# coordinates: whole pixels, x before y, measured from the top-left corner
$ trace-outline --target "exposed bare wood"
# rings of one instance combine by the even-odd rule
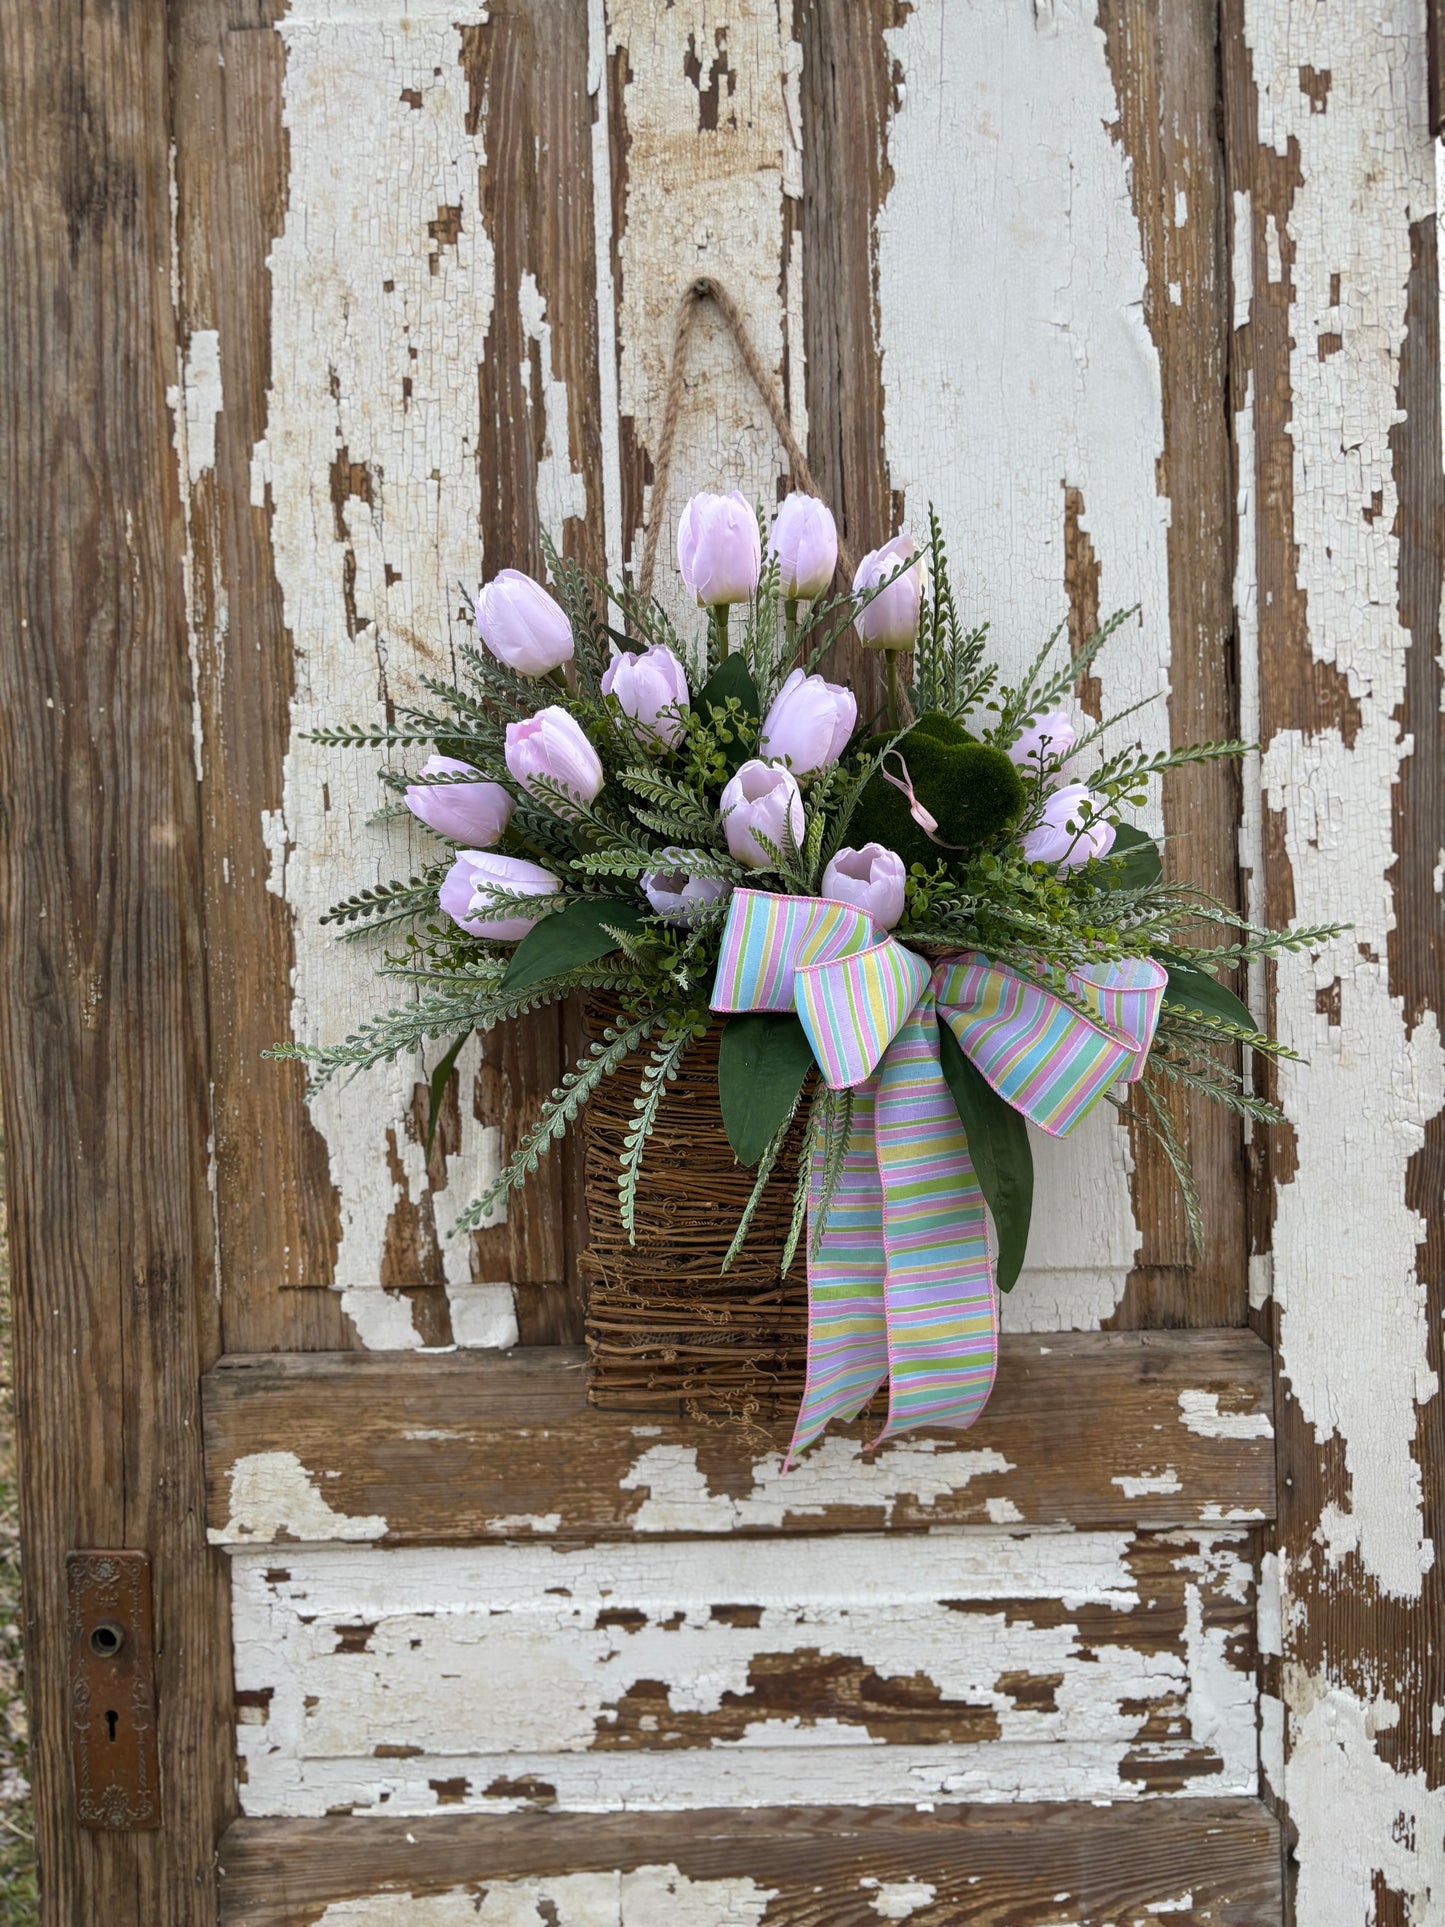
[[[351,1545],[266,1547],[236,1555],[234,1614],[242,1807],[248,1816],[432,1814],[439,1806],[500,1813],[544,1805],[558,1812],[784,1804],[804,1789],[817,1802],[952,1803],[978,1792],[994,1799],[1119,1799],[1145,1793],[1254,1794],[1257,1763],[1253,1588],[1246,1530],[1020,1532],[1015,1526],[899,1536],[839,1535],[555,1545],[548,1520],[534,1520],[530,1543],[381,1549]]]
[[[1434,149],[1422,9],[1401,5],[1369,20],[1344,13],[1328,33],[1311,7],[1226,0],[1222,12],[1225,132],[1235,219],[1232,397],[1238,447],[1241,644],[1257,653],[1263,800],[1251,901],[1273,921],[1348,918],[1355,927],[1302,964],[1262,974],[1273,1024],[1312,1064],[1275,1081],[1290,1121],[1255,1140],[1252,1236],[1259,1322],[1277,1348],[1281,1491],[1278,1530],[1264,1554],[1272,1605],[1262,1706],[1264,1784],[1283,1801],[1292,1872],[1291,1915],[1307,1927],[1402,1921],[1431,1912],[1445,1892],[1445,1742],[1437,1710],[1445,1694],[1437,1630],[1442,1614],[1441,1410],[1442,1070],[1439,1045],[1441,902],[1436,880],[1442,788],[1439,604],[1445,529]],[[1369,1313],[1346,1357],[1338,1349],[1342,1317],[1359,1301]]]
[[[897,1441],[868,1461],[860,1458],[857,1427],[783,1479],[779,1468],[785,1437],[647,1412],[635,1420],[586,1408],[582,1354],[560,1350],[420,1359],[387,1355],[226,1358],[205,1382],[209,1525],[227,1543],[244,1545],[309,1536],[277,1516],[244,1518],[247,1466],[275,1453],[341,1517],[380,1517],[377,1542],[464,1541],[537,1530],[525,1521],[547,1517],[549,1534],[617,1536],[637,1532],[850,1530],[969,1523],[1152,1524],[1263,1519],[1274,1506],[1267,1353],[1248,1332],[1006,1337],[997,1388],[985,1416],[968,1432]]]
[[[314,1927],[331,1903],[366,1894],[398,1896],[359,1917],[369,1927],[425,1921],[414,1896],[457,1892],[474,1897],[525,1882],[546,1906],[548,1882],[565,1872],[611,1878],[614,1910],[622,1896],[618,1878],[640,1868],[662,1869],[657,1917],[701,1927],[725,1915],[763,1927],[875,1927],[880,1918],[908,1919],[916,1927],[941,1927],[965,1919],[974,1927],[1050,1927],[1064,1918],[1083,1927],[1152,1927],[1161,1916],[1184,1927],[1259,1927],[1278,1912],[1278,1859],[1273,1822],[1257,1802],[1195,1800],[1146,1807],[985,1806],[932,1814],[874,1807],[664,1815],[460,1817],[427,1820],[240,1822],[229,1831],[220,1849],[226,1927]]]
[[[4,382],[0,458],[5,520],[0,661],[0,896],[5,995],[0,1040],[13,1259],[28,1678],[43,1917],[49,1927],[101,1920],[119,1927],[200,1927],[215,1919],[211,1858],[214,1830],[230,1810],[224,1590],[202,1540],[197,1377],[219,1348],[207,1179],[207,1070],[197,822],[181,560],[184,538],[168,392],[177,383],[176,320],[170,297],[169,73],[165,11],[66,6],[8,10],[0,43],[0,96],[6,101]],[[162,1831],[79,1834],[68,1748],[65,1552],[73,1547],[145,1549],[154,1573]]]
[[[1168,641],[1170,734],[1175,745],[1240,736],[1231,585],[1234,512],[1226,387],[1229,288],[1223,144],[1217,111],[1216,0],[1106,0],[1099,11],[1120,109],[1115,135],[1130,157],[1130,188],[1147,275],[1144,316],[1159,356],[1163,441],[1157,488],[1168,501]],[[1175,1178],[1156,1140],[1141,1130],[1133,1134],[1135,1208],[1143,1239],[1139,1260],[1111,1326],[1243,1324],[1247,1313],[1240,1121],[1198,1094],[1176,1106],[1194,1157],[1206,1225],[1206,1248],[1194,1253]],[[1165,870],[1229,903],[1238,901],[1240,792],[1237,768],[1214,763],[1174,771],[1164,785]]]

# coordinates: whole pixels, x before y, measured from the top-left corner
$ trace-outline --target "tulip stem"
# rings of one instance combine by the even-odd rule
[[[898,651],[889,649],[885,652],[887,683],[887,713],[890,731],[896,731],[900,726],[900,710],[897,661]]]
[[[798,619],[798,598],[789,596],[784,603],[786,656],[791,665],[797,649]]]
[[[728,651],[728,629],[729,605],[725,603],[717,603],[710,606],[709,617],[713,647],[719,662],[727,657]]]

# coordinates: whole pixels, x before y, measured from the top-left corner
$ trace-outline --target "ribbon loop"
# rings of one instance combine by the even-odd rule
[[[797,1009],[827,1086],[853,1092],[848,1139],[839,1152],[841,1175],[826,1223],[818,1230],[829,1147],[815,1147],[810,1175],[809,1320],[807,1380],[787,1464],[836,1418],[854,1418],[887,1378],[890,1414],[879,1440],[921,1425],[969,1426],[989,1398],[997,1359],[997,1315],[984,1203],[963,1129],[940,1064],[938,1024],[947,1023],[970,1060],[1005,1101],[1053,1136],[1069,1132],[1094,1108],[1112,1082],[1141,1075],[1158,1017],[1167,974],[1149,958],[1086,966],[1068,975],[1069,1002],[1042,984],[973,953],[934,965],[874,928],[866,914],[848,903],[742,889],[731,900],[711,1003],[715,1011]]]

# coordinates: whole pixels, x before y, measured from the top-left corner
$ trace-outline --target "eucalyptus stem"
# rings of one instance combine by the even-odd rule
[[[709,623],[712,647],[719,661],[725,659],[728,653],[728,624],[730,605],[723,603],[716,603],[709,606]]]
[[[890,732],[896,731],[900,726],[900,710],[897,659],[898,651],[890,649],[885,651],[887,683],[887,713]]]

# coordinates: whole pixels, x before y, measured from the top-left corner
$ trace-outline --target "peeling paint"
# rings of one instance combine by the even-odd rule
[[[1445,1100],[1445,1060],[1433,1011],[1411,1029],[1385,963],[1393,920],[1391,791],[1410,749],[1397,724],[1410,638],[1397,612],[1398,501],[1389,431],[1395,422],[1410,254],[1410,212],[1434,207],[1433,152],[1426,127],[1406,123],[1406,102],[1423,114],[1423,22],[1398,6],[1396,30],[1383,35],[1373,14],[1332,14],[1328,32],[1306,9],[1254,3],[1245,12],[1259,90],[1261,139],[1279,153],[1296,144],[1302,178],[1290,214],[1295,543],[1313,656],[1337,670],[1359,711],[1352,732],[1281,730],[1266,746],[1262,775],[1269,807],[1280,812],[1298,919],[1354,925],[1305,964],[1278,971],[1276,1031],[1311,1062],[1281,1068],[1281,1097],[1295,1130],[1298,1170],[1277,1192],[1274,1277],[1282,1367],[1292,1395],[1321,1440],[1342,1440],[1362,1569],[1388,1593],[1415,1598],[1436,1554],[1424,1531],[1420,1467],[1413,1454],[1419,1405],[1439,1390],[1427,1358],[1426,1289],[1416,1263],[1425,1222],[1406,1202],[1406,1167]],[[1341,261],[1350,260],[1350,355],[1319,362],[1315,344]],[[1329,114],[1317,115],[1297,83],[1311,52],[1333,73]],[[1322,1022],[1316,993],[1340,984],[1340,1024]],[[1339,1333],[1351,1331],[1349,1369],[1341,1370]],[[1382,503],[1378,518],[1365,518],[1373,495]],[[1381,116],[1382,89],[1397,105]]]
[[[1168,501],[1157,492],[1164,426],[1158,356],[1142,319],[1147,277],[1122,146],[1110,134],[1119,114],[1102,31],[1088,8],[1036,8],[994,0],[965,8],[922,0],[884,38],[908,81],[888,135],[893,186],[878,219],[878,278],[889,469],[917,529],[933,502],[964,559],[964,619],[991,621],[991,640],[1006,673],[1019,673],[1065,613],[1064,486],[1078,490],[1100,569],[1103,610],[1141,602],[1143,615],[1114,636],[1095,667],[1108,710],[1168,691]],[[1023,1277],[1002,1305],[1006,1330],[1094,1328],[1116,1310],[1142,1242],[1130,1201],[1127,1135],[1110,1114],[1096,1116],[1063,1144],[1031,1131],[1038,1199]],[[1162,700],[1136,719],[1150,749],[1166,744],[1168,718]],[[1006,299],[997,259],[1007,247]]]
[[[1272,1423],[1267,1413],[1221,1412],[1218,1392],[1187,1389],[1179,1394],[1178,1400],[1185,1428],[1201,1436],[1213,1438],[1267,1438],[1273,1435]]]
[[[885,1524],[900,1496],[926,1507],[941,1495],[967,1486],[974,1477],[1015,1469],[1007,1459],[992,1449],[960,1450],[946,1442],[931,1439],[893,1443],[866,1460],[855,1441],[834,1437],[826,1439],[785,1478],[782,1452],[769,1454],[754,1462],[752,1492],[742,1496],[712,1490],[700,1466],[698,1447],[674,1445],[652,1446],[642,1453],[619,1483],[621,1490],[648,1492],[631,1523],[638,1533],[729,1532],[780,1525],[785,1518],[821,1517],[833,1506],[880,1507]]]
[[[492,1880],[441,1894],[392,1893],[333,1903],[319,1917],[314,1927],[535,1927],[544,1920],[554,1927],[665,1927],[761,1927],[773,1891],[744,1876],[719,1881],[691,1880],[675,1866],[645,1866],[626,1872],[591,1872],[518,1880]]]
[[[437,846],[402,823],[369,823],[380,799],[370,754],[333,751],[301,740],[305,729],[374,715],[379,699],[413,696],[423,673],[451,676],[453,645],[468,632],[455,585],[477,581],[477,357],[494,299],[492,247],[481,220],[478,181],[487,159],[481,135],[468,133],[468,81],[459,63],[461,24],[485,18],[480,6],[399,19],[336,12],[321,0],[299,0],[279,26],[286,48],[284,117],[290,160],[288,213],[270,256],[272,353],[266,436],[252,454],[252,499],[270,506],[276,573],[298,662],[281,806],[264,823],[271,887],[295,917],[294,1035],[311,1042],[346,1036],[377,1002],[369,947],[338,945],[317,919],[341,889],[410,874]],[[325,1139],[341,1212],[334,1282],[365,1345],[402,1350],[422,1344],[408,1298],[381,1289],[390,1220],[409,1211],[425,1236],[497,1168],[497,1132],[461,1103],[461,1146],[446,1160],[447,1194],[433,1210],[414,1114],[414,1092],[446,1045],[371,1070],[310,1100],[311,1116]],[[507,1291],[471,1277],[468,1241],[442,1239],[432,1261],[451,1301],[453,1335],[463,1344],[504,1344],[517,1335]],[[575,499],[551,374],[543,404],[555,448],[552,494]],[[481,1059],[473,1038],[458,1065],[462,1092],[473,1089]],[[537,301],[527,316],[548,364],[547,323]],[[445,246],[434,237],[439,207],[450,210]]]
[[[242,1544],[254,1538],[306,1541],[372,1541],[386,1534],[387,1520],[379,1515],[347,1515],[331,1508],[298,1456],[288,1451],[270,1451],[242,1456],[232,1468],[230,1478],[230,1517],[225,1528],[208,1530],[209,1542],[216,1545]]]
[[[1248,1541],[1237,1535],[996,1532],[980,1529],[891,1539],[699,1540],[568,1548],[521,1543],[474,1549],[305,1550],[276,1570],[273,1552],[235,1554],[233,1616],[238,1691],[266,1698],[266,1722],[237,1728],[249,1814],[420,1813],[436,1809],[526,1811],[543,1785],[549,1806],[578,1810],[787,1804],[797,1799],[800,1748],[806,1751],[809,1798],[825,1803],[1132,1797],[1151,1790],[1242,1794],[1254,1789],[1256,1720]]]
[[[882,1881],[866,1876],[858,1882],[861,1888],[877,1890],[870,1896],[870,1906],[882,1920],[903,1921],[933,1903],[938,1889],[932,1884],[922,1880]]]

